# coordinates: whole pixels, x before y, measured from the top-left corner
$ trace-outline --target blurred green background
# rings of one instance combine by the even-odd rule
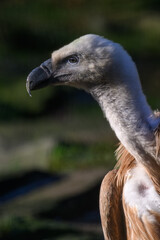
[[[140,76],[144,92],[147,96],[148,101],[153,109],[160,108],[159,96],[160,84],[160,0],[138,0],[134,1],[126,0],[119,1],[111,0],[34,0],[6,0],[0,2],[0,184],[1,188],[0,195],[0,239],[18,239],[23,240],[27,239],[42,240],[61,239],[80,240],[103,239],[98,212],[98,198],[100,182],[107,171],[115,165],[114,153],[118,142],[105,119],[97,103],[87,94],[82,91],[66,87],[50,87],[34,92],[31,99],[28,95],[25,88],[26,77],[31,70],[50,57],[51,53],[55,50],[84,34],[91,33],[100,35],[120,43],[130,54],[136,63]]]

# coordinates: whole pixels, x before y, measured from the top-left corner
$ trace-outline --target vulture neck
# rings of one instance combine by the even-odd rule
[[[152,111],[147,103],[146,99],[142,91],[141,86],[136,68],[132,61],[129,67],[129,71],[120,71],[118,69],[118,74],[111,74],[111,78],[106,83],[92,89],[91,93],[98,102],[102,109],[111,126],[119,140],[131,155],[142,164],[149,164],[151,160],[156,159],[156,152],[155,147],[156,145],[154,131],[157,127],[160,121],[154,115]]]

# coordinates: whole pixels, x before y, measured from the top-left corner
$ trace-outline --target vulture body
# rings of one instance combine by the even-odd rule
[[[29,74],[26,85],[28,92],[49,85],[67,85],[83,89],[91,94],[98,102],[111,127],[120,141],[120,145],[116,153],[118,162],[117,167],[106,175],[102,183],[100,193],[100,212],[103,231],[105,240],[160,240],[160,156],[159,152],[160,142],[160,114],[152,111],[147,102],[142,90],[137,70],[135,65],[128,53],[118,44],[97,35],[88,34],[53,52],[51,58],[47,60]]]

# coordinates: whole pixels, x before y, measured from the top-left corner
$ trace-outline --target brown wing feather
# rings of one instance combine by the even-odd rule
[[[106,240],[125,240],[126,238],[126,233],[124,220],[124,216],[122,206],[122,187],[117,187],[116,180],[117,170],[112,170],[105,176],[103,180],[101,185],[100,196],[100,212],[103,231],[105,239]]]

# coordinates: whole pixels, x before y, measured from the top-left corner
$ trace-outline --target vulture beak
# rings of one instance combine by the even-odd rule
[[[42,88],[46,86],[47,86],[53,82],[54,82],[53,72],[51,59],[49,59],[44,62],[38,67],[32,70],[32,72],[28,75],[26,83],[26,88],[29,95],[31,96],[31,90],[34,90]]]

